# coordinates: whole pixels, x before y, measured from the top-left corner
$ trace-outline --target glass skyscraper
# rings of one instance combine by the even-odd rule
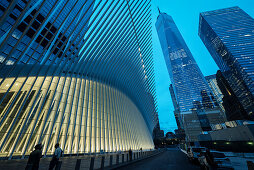
[[[153,71],[153,61],[151,45],[151,26],[150,1],[121,0],[117,1],[71,0],[18,0],[14,1],[0,0],[0,157],[10,158],[27,156],[39,142],[43,144],[43,155],[51,155],[54,151],[54,146],[58,141],[65,154],[76,154],[123,151],[127,150],[150,149],[154,147],[152,133],[154,127],[158,122],[155,103],[155,87]]]
[[[212,99],[212,93],[209,86],[199,68],[191,53],[179,31],[171,16],[170,16],[165,13],[160,13],[157,19],[156,23],[156,27],[158,35],[171,81],[172,85],[170,88],[170,90],[175,110],[174,114],[175,114],[177,122],[185,132],[187,141],[198,141],[198,135],[202,133],[202,131],[207,131],[211,130],[211,124],[214,124],[221,121],[221,115],[220,111],[215,106]],[[213,116],[220,118],[218,119],[213,119],[216,121],[210,121]]]
[[[244,117],[247,119],[254,119],[254,30],[254,19],[238,7],[229,8],[223,9],[200,13],[199,30],[199,35],[205,45],[210,53],[234,92],[237,97],[247,113]]]
[[[189,111],[193,109],[202,108],[213,108],[214,106],[210,97],[210,90],[208,85],[205,79],[191,53],[179,31],[171,16],[161,12],[157,19],[156,23],[156,27],[158,35],[164,56],[167,67],[169,73],[177,103],[181,112]]]

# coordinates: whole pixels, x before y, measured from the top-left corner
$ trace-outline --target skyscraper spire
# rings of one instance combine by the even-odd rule
[[[157,7],[159,12],[160,15],[161,13],[161,12],[159,8],[160,7]]]

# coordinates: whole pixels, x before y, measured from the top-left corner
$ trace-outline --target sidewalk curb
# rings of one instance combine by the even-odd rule
[[[159,151],[159,152],[146,157],[131,161],[130,161],[120,164],[109,167],[111,166],[108,167],[105,167],[104,170],[112,170],[110,169],[115,170],[119,168],[126,167],[127,166],[143,160],[147,159],[162,153],[166,151],[165,150],[163,151]]]
[[[185,150],[181,149],[180,149],[183,153],[187,155],[187,152]]]

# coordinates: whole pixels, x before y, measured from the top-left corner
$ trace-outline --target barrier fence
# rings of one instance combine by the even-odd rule
[[[58,170],[82,170],[87,169],[91,170],[98,169],[110,168],[111,166],[115,166],[119,165],[128,164],[132,162],[137,160],[146,158],[150,156],[155,155],[163,151],[164,150],[154,150],[150,151],[133,151],[131,157],[128,152],[111,153],[99,154],[92,155],[74,156],[68,156],[60,158]],[[1,160],[0,163],[0,168],[1,170],[20,169],[25,169],[27,163],[27,159],[18,159],[16,160]],[[51,158],[49,158],[51,157],[41,158],[40,163],[39,170],[43,170],[48,169]]]

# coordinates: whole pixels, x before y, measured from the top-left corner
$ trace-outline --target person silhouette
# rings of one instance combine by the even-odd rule
[[[132,161],[132,151],[130,147],[129,152],[129,160]]]
[[[56,169],[60,166],[59,163],[59,159],[62,155],[62,151],[63,152],[59,145],[59,143],[56,143],[55,147],[55,151],[53,155],[51,162],[50,160],[49,170],[53,170],[56,165]]]
[[[42,144],[38,144],[35,146],[35,150],[34,151],[30,153],[26,168],[26,170],[37,170],[39,169],[39,165],[40,159],[42,156],[42,148],[43,148]]]

